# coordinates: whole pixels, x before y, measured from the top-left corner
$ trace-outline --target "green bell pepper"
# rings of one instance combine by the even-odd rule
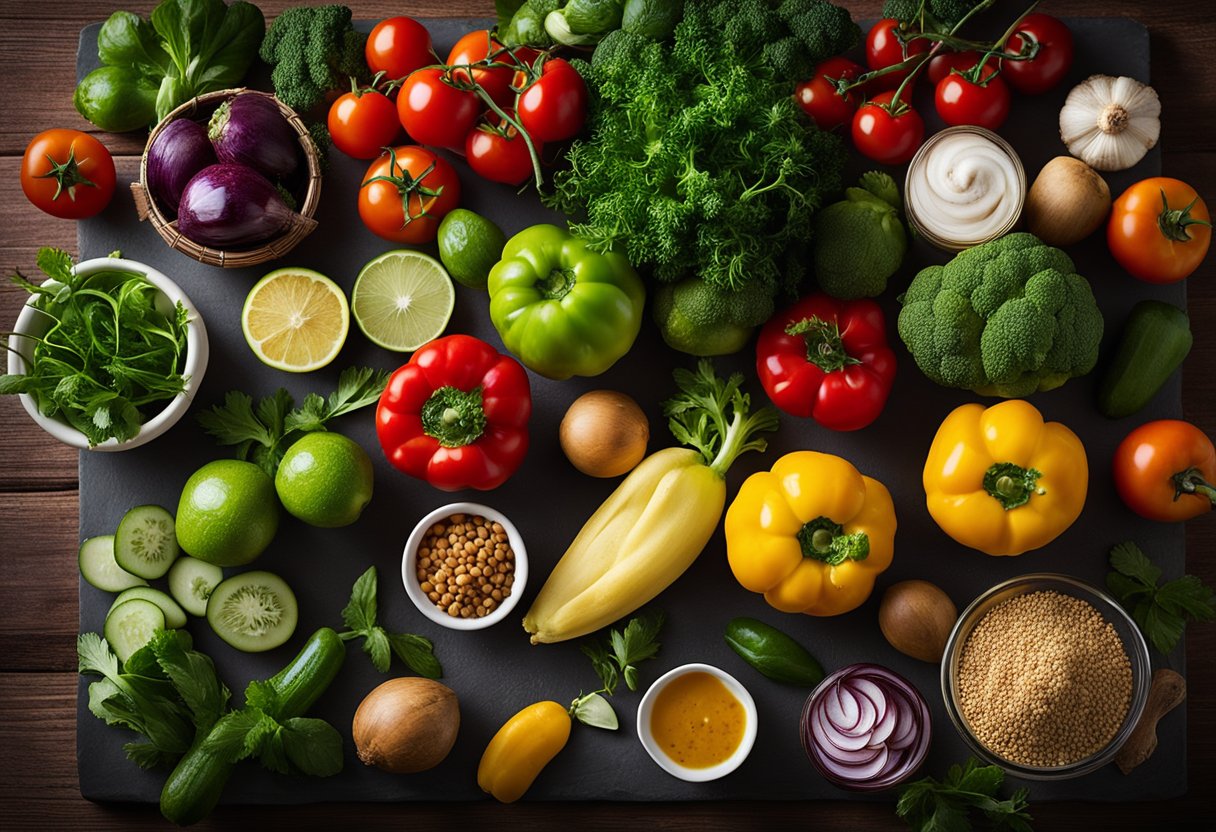
[[[583,241],[557,226],[541,224],[520,231],[505,244],[500,261],[491,269],[488,281],[491,319],[506,347],[530,369],[552,379],[565,379],[573,375],[594,376],[602,373],[629,351],[640,329],[645,293],[641,279],[623,256],[616,252],[600,253],[590,250]]]

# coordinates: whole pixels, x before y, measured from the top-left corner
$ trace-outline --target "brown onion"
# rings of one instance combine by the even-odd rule
[[[948,595],[934,584],[921,580],[909,580],[892,585],[884,594],[879,611],[879,627],[890,644],[902,653],[923,661],[940,662],[950,633],[958,616],[956,607]]]
[[[570,407],[562,420],[559,432],[561,447],[572,464],[581,472],[596,477],[615,477],[631,471],[645,456],[649,435],[649,426],[646,416],[632,398],[622,393],[608,390],[595,390],[580,396]]]
[[[1024,218],[1029,231],[1051,246],[1070,246],[1089,236],[1102,224],[1110,212],[1112,203],[1109,187],[1101,175],[1083,161],[1072,157],[1060,156],[1049,161],[1039,173],[1027,194],[1024,210]]]
[[[359,705],[353,718],[352,732],[359,759],[366,765],[374,765],[392,773],[414,773],[433,768],[445,758],[453,746],[459,729],[460,715],[457,697],[452,690],[435,681],[416,677],[404,677],[388,680],[370,692]]]

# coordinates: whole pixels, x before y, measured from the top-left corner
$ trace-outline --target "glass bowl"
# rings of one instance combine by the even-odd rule
[[[1014,776],[1032,780],[1061,780],[1075,778],[1094,771],[1112,761],[1139,721],[1147,700],[1151,678],[1150,658],[1147,646],[1136,624],[1117,602],[1105,592],[1077,578],[1055,573],[1033,573],[999,583],[977,597],[961,614],[949,635],[941,665],[941,683],[944,702],[948,716],[973,753],[986,764],[997,765]],[[1037,591],[1051,591],[1081,599],[1091,604],[1116,631],[1131,664],[1132,684],[1128,711],[1111,741],[1102,749],[1089,756],[1065,765],[1046,767],[1031,766],[1006,759],[983,745],[974,734],[962,712],[959,702],[958,678],[962,649],[974,628],[991,609],[1012,598]]]

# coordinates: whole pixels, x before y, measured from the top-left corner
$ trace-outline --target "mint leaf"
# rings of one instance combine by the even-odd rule
[[[391,661],[391,646],[385,631],[380,627],[376,626],[364,632],[364,639],[363,649],[370,657],[374,666],[382,673],[388,672]]]
[[[424,637],[407,633],[400,634],[388,634],[388,639],[394,653],[414,672],[421,676],[432,679],[442,678],[443,671],[441,664],[434,655],[432,642]]]
[[[338,634],[345,641],[363,637],[363,648],[379,671],[385,673],[389,671],[393,652],[414,672],[425,677],[435,679],[442,677],[442,667],[433,652],[433,645],[428,639],[409,633],[391,634],[378,624],[377,583],[377,572],[374,566],[369,568],[355,581],[349,602],[342,611],[342,618],[348,630]]]
[[[343,766],[342,739],[337,730],[322,719],[294,718],[283,723],[281,730],[282,745],[287,758],[293,766],[303,774],[321,777],[331,776],[340,772]]]
[[[371,566],[356,581],[352,589],[350,600],[341,613],[343,621],[350,630],[362,634],[376,626],[377,612],[377,579],[376,566]]]

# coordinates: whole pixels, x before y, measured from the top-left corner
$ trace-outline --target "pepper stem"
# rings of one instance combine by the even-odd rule
[[[1205,480],[1200,470],[1196,467],[1192,467],[1173,475],[1172,479],[1175,489],[1174,501],[1184,494],[1190,494],[1206,498],[1216,506],[1216,488]]]
[[[841,524],[836,523],[826,516],[820,516],[806,523],[798,532],[796,536],[804,557],[818,560],[830,566],[839,565],[847,560],[861,561],[868,557],[870,550],[868,534],[861,532],[846,534]]]
[[[1033,495],[1042,495],[1046,493],[1044,489],[1038,487],[1037,482],[1043,473],[1033,468],[1023,468],[1011,462],[1003,462],[992,465],[986,472],[983,479],[983,487],[986,492],[1000,503],[1006,511],[1017,508],[1028,503]]]
[[[464,391],[452,386],[444,386],[435,390],[421,408],[420,415],[424,433],[438,441],[441,446],[451,448],[466,446],[473,443],[484,434],[487,422],[483,405],[482,390],[480,386],[470,391]]]
[[[786,334],[793,336],[802,336],[806,346],[807,360],[818,367],[826,373],[836,372],[850,365],[862,364],[860,360],[849,355],[843,345],[837,320],[824,320],[815,315],[789,324],[785,330]]]
[[[546,275],[538,280],[535,285],[538,292],[543,299],[560,301],[571,291],[577,282],[572,269],[564,268],[554,268]]]
[[[1162,233],[1167,239],[1178,242],[1189,242],[1192,238],[1188,230],[1190,225],[1202,225],[1211,228],[1211,223],[1191,216],[1190,212],[1198,200],[1198,196],[1182,209],[1170,209],[1164,189],[1161,189],[1162,210],[1158,218],[1159,227]]]

